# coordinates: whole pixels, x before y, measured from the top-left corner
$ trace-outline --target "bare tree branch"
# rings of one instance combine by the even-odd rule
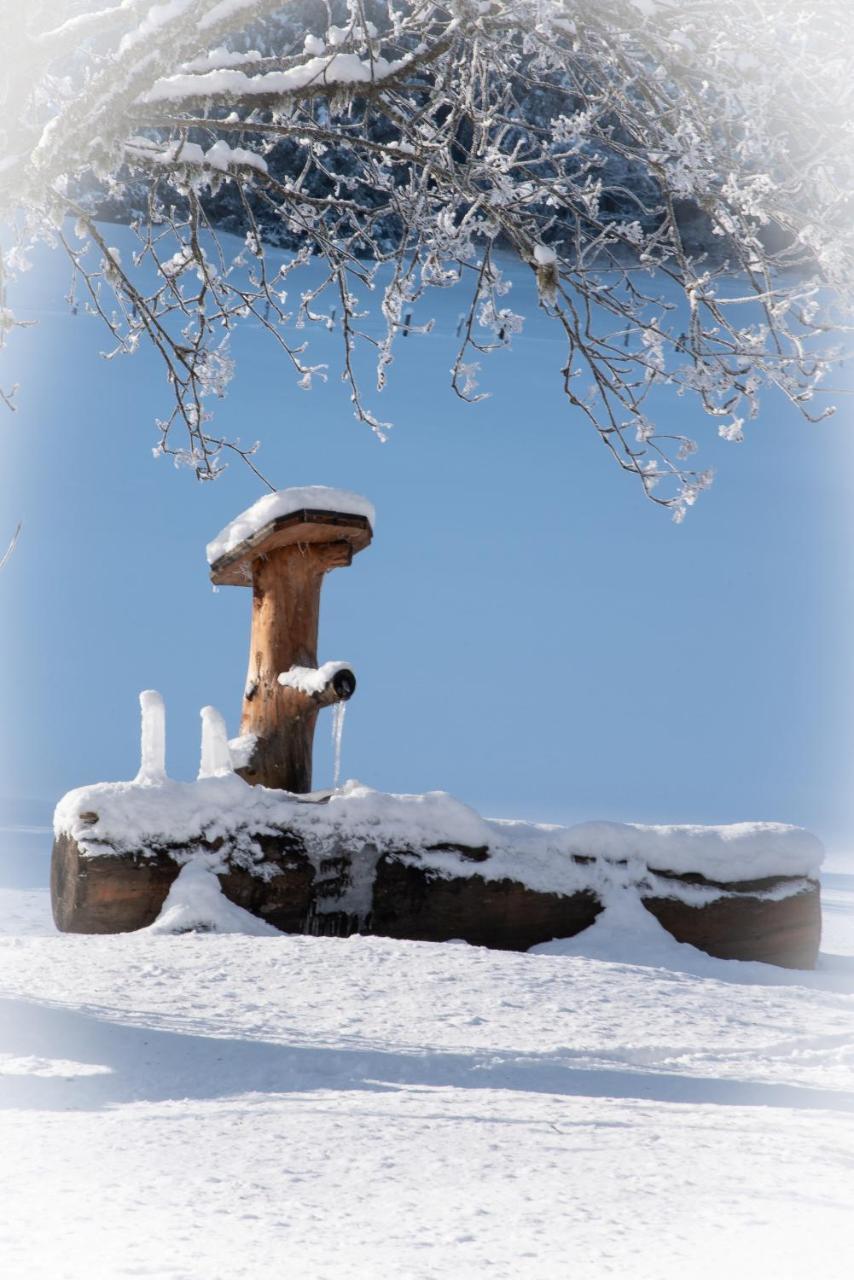
[[[96,9],[90,0],[35,0],[24,37],[10,16],[0,16],[0,36],[11,50],[0,79],[0,217],[17,215],[16,240],[0,265],[0,343],[15,324],[3,287],[39,236],[62,246],[73,268],[72,296],[104,322],[116,356],[149,342],[161,356],[173,398],[156,447],[211,479],[234,454],[255,469],[254,449],[212,431],[210,401],[225,393],[233,368],[227,341],[239,322],[258,323],[306,388],[327,374],[290,335],[294,327],[335,329],[355,416],[383,437],[387,429],[360,385],[363,348],[375,358],[377,391],[384,389],[398,338],[430,328],[426,297],[434,287],[467,289],[450,386],[465,400],[479,400],[478,365],[519,333],[524,319],[508,305],[507,255],[523,261],[536,285],[538,302],[566,343],[560,375],[568,402],[649,497],[681,519],[712,477],[694,466],[695,440],[656,428],[653,392],[694,396],[724,439],[738,442],[766,392],[781,394],[813,422],[831,410],[812,406],[849,330],[854,234],[850,212],[854,147],[854,62],[845,0],[412,0],[329,0],[320,8],[298,0],[126,0]],[[144,204],[133,258],[123,261],[95,220],[86,184]],[[215,197],[231,186],[246,240],[237,246],[214,225]],[[310,261],[323,269],[289,304],[290,283]],[[364,298],[378,290],[384,333],[367,323]],[[296,249],[274,263],[263,241],[271,231]],[[704,234],[685,235],[688,213]]]
[[[11,540],[6,550],[0,559],[0,572],[6,566],[14,551],[18,541],[22,528],[22,522],[19,522],[15,530]]]

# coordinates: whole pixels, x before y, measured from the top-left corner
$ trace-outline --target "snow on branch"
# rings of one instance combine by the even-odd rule
[[[231,68],[209,70],[201,74],[180,74],[157,81],[139,100],[144,104],[192,98],[206,100],[218,98],[241,101],[262,96],[272,101],[313,90],[326,93],[331,89],[349,89],[353,86],[375,86],[386,82],[414,64],[414,60],[405,58],[390,62],[384,59],[362,60],[356,53],[335,53],[328,56],[314,57],[286,71],[270,72],[257,76],[249,76],[243,71]]]
[[[0,12],[0,218],[15,225],[0,268],[0,344],[15,322],[4,300],[4,282],[26,263],[26,247],[42,236],[60,247],[72,265],[72,297],[106,324],[115,356],[151,343],[163,360],[172,398],[156,448],[211,479],[234,453],[254,468],[254,447],[218,435],[211,426],[211,401],[225,393],[233,371],[228,338],[240,322],[260,326],[306,390],[327,370],[309,359],[312,328],[335,330],[355,416],[384,438],[387,427],[369,403],[359,351],[371,353],[382,392],[399,338],[429,330],[429,290],[455,288],[465,293],[450,386],[464,400],[477,400],[482,358],[510,344],[525,320],[510,304],[507,259],[521,260],[565,350],[556,372],[573,414],[589,423],[620,466],[679,521],[711,480],[710,469],[694,467],[695,440],[657,431],[653,403],[659,388],[697,400],[724,441],[740,442],[767,392],[783,395],[812,421],[832,410],[816,399],[848,333],[854,249],[850,202],[854,162],[850,22],[847,0],[556,0],[327,0],[119,0],[39,0],[22,20]],[[110,244],[97,215],[105,206],[132,225],[138,244],[123,256]],[[270,242],[291,252],[273,260]],[[238,227],[242,244],[221,233]]]
[[[22,522],[19,521],[17,525],[10,541],[7,547],[0,558],[0,571],[4,568],[10,559],[16,547],[22,528]]]

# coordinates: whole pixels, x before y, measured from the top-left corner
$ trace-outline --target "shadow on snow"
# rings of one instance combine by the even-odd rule
[[[97,1110],[123,1104],[215,1099],[257,1093],[270,1095],[359,1090],[377,1092],[409,1088],[441,1088],[520,1091],[570,1097],[598,1097],[645,1102],[854,1111],[854,1093],[797,1086],[671,1073],[567,1066],[557,1054],[458,1053],[292,1046],[247,1039],[219,1038],[141,1027],[105,1020],[77,1010],[24,1001],[0,1000],[0,1052],[18,1059],[17,1074],[0,1074],[0,1107],[54,1110]],[[83,1063],[99,1074],[74,1074],[75,1064],[84,1071]],[[35,1074],[39,1070],[54,1070],[56,1075]]]

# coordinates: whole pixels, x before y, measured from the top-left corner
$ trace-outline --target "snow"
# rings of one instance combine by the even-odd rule
[[[230,739],[228,744],[230,752],[233,770],[248,766],[258,739],[257,735],[252,732]]]
[[[724,825],[649,825],[599,821],[580,824],[570,828],[573,850],[613,859],[639,857],[650,866],[680,873],[699,873],[712,880],[752,880],[777,875],[815,875],[823,861],[823,848],[818,838],[801,828],[774,822],[746,822]]]
[[[328,661],[318,668],[313,668],[298,666],[293,666],[286,672],[278,674],[278,683],[310,695],[322,693],[327,686],[338,672],[342,670],[352,670],[352,664],[345,661]]]
[[[534,245],[534,257],[537,264],[542,265],[554,265],[558,259],[555,250],[548,246],[541,244]]]
[[[284,71],[274,71],[252,76],[234,68],[223,68],[201,74],[178,74],[160,79],[138,99],[141,104],[148,104],[190,97],[228,96],[241,99],[255,95],[285,94],[298,92],[314,85],[342,85],[372,83],[388,79],[402,71],[413,60],[407,57],[391,61],[379,56],[365,62],[355,53],[342,52],[308,58],[304,63]]]
[[[165,708],[162,696],[156,690],[145,690],[139,694],[141,713],[141,766],[135,782],[144,786],[161,784],[166,778],[165,758],[166,744]]]
[[[245,52],[230,50],[220,45],[200,57],[186,63],[179,69],[183,72],[204,72],[220,68],[237,67],[258,62],[263,59],[263,55],[258,49],[252,49]]]
[[[228,524],[207,546],[207,559],[211,565],[273,521],[303,509],[327,511],[366,517],[371,527],[375,529],[375,509],[366,498],[351,492],[318,485],[286,488],[264,496]]]
[[[181,139],[163,146],[143,136],[134,136],[125,143],[125,150],[132,157],[138,157],[159,164],[174,164],[178,162],[202,166],[206,157],[204,149],[198,144]]]
[[[207,30],[222,22],[237,18],[242,14],[252,17],[252,9],[257,7],[257,0],[219,0],[200,17],[197,24],[200,31]]]
[[[587,930],[571,938],[555,940],[531,947],[531,954],[547,956],[580,956],[610,964],[633,965],[641,958],[645,965],[703,976],[722,977],[728,964],[735,966],[732,971],[741,975],[752,974],[759,981],[763,981],[766,966],[760,963],[717,960],[687,944],[681,943],[665,930],[645,907],[637,896],[622,894],[614,897]]]
[[[253,168],[263,173],[267,173],[267,163],[263,156],[244,148],[232,147],[223,140],[218,140],[206,151],[198,144],[181,139],[163,146],[144,137],[134,137],[125,144],[125,150],[131,157],[144,159],[153,163],[167,165],[182,164],[209,167],[226,174],[234,165]]]
[[[145,17],[135,28],[121,39],[117,51],[120,58],[136,46],[145,45],[163,27],[175,18],[179,17],[189,9],[194,0],[166,0],[165,3],[152,5]]]
[[[775,823],[744,823],[721,827],[653,826],[598,822],[567,827],[488,819],[444,791],[409,796],[382,793],[350,780],[320,806],[285,792],[250,786],[236,775],[228,773],[190,783],[165,780],[158,786],[126,782],[97,784],[70,792],[58,803],[54,819],[55,833],[69,833],[85,852],[110,852],[223,839],[243,865],[260,867],[261,855],[252,837],[286,828],[300,832],[312,857],[323,859],[332,845],[392,851],[405,858],[407,850],[440,875],[477,875],[489,879],[512,878],[535,890],[570,894],[591,886],[607,901],[615,890],[656,888],[657,878],[649,871],[694,872],[716,881],[741,881],[774,876],[804,877],[816,875],[823,853],[820,841],[802,829]],[[490,848],[488,861],[472,862],[452,853],[428,848],[440,844]],[[668,883],[668,891],[698,902],[713,900],[720,891]],[[802,879],[794,879],[782,892],[799,892],[805,887]],[[577,863],[576,857],[596,859],[593,865]]]
[[[165,1280],[251,1280],[278,1273],[321,1280],[400,1276],[408,1280],[564,1280],[571,1271],[589,1280],[848,1280],[854,1234],[854,857],[832,861],[824,897],[835,905],[833,942],[811,974],[708,958],[663,936],[656,923],[612,906],[584,936],[530,955],[372,938],[254,937],[216,933],[59,936],[50,927],[46,890],[0,894],[0,1140],[5,1178],[0,1250],[4,1274],[35,1280],[118,1280],[140,1275]]]
[[[252,151],[245,148],[229,146],[224,140],[220,139],[205,152],[205,161],[213,167],[223,172],[227,172],[232,165],[242,165],[256,168],[262,172],[267,173],[267,162],[263,157]]]
[[[275,928],[232,902],[224,895],[212,861],[197,855],[184,865],[172,885],[157,920],[144,931],[148,933],[180,934],[192,931],[247,934],[257,936],[281,936]]]
[[[205,706],[200,713],[202,725],[200,769],[198,779],[227,776],[233,772],[233,764],[225,721],[221,713],[214,706]]]

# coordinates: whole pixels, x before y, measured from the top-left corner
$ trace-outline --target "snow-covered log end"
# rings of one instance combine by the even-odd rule
[[[288,671],[279,674],[278,682],[281,686],[303,694],[321,706],[349,700],[356,688],[356,678],[350,663],[342,661],[329,661],[318,667],[291,666]]]
[[[795,968],[814,968],[820,937],[820,899],[817,875],[823,854],[820,841],[802,829],[777,823],[745,823],[719,827],[653,826],[599,822],[567,827],[489,820],[444,792],[389,796],[352,781],[335,792],[306,797],[249,785],[233,773],[183,782],[100,784],[68,793],[56,808],[52,895],[57,927],[68,932],[122,932],[153,926],[160,916],[163,932],[206,927],[239,928],[240,921],[221,908],[217,924],[195,923],[189,900],[195,879],[185,876],[178,912],[169,896],[180,869],[202,858],[208,898],[216,878],[227,902],[279,931],[343,935],[362,933],[434,941],[462,939],[476,945],[521,950],[589,928],[603,907],[633,896],[678,939],[722,958],[764,961]]]

